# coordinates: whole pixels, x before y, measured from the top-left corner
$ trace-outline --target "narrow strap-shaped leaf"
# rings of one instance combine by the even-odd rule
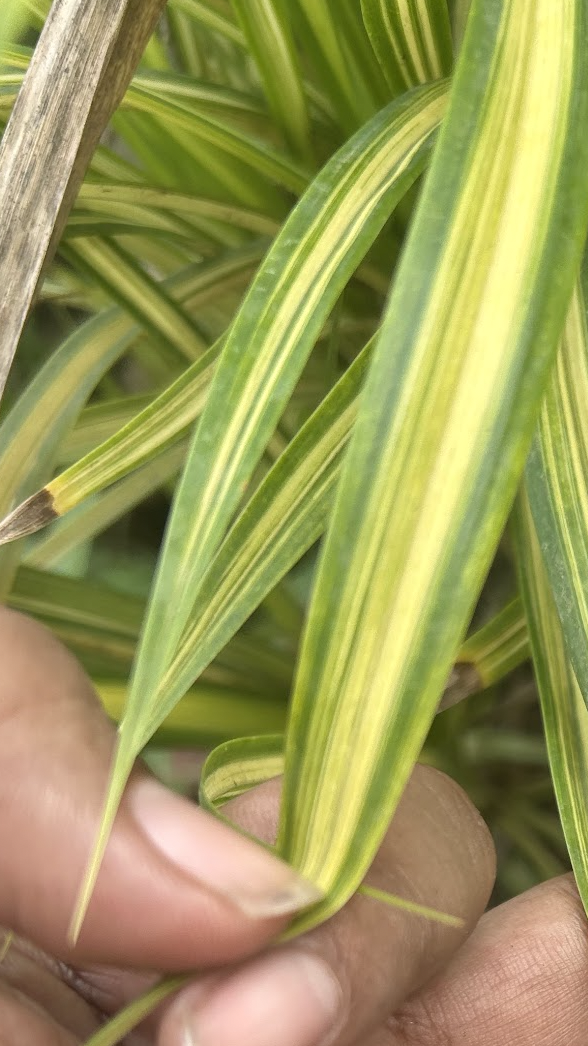
[[[521,593],[527,617],[534,665],[539,691],[551,772],[563,829],[578,888],[584,907],[588,912],[588,713],[568,656],[556,607],[554,601],[526,490],[519,497],[514,515],[514,523]]]
[[[122,108],[146,113],[160,119],[170,134],[175,126],[185,135],[189,135],[191,140],[185,141],[185,148],[190,149],[191,143],[208,143],[216,147],[228,156],[244,162],[252,171],[298,195],[304,190],[309,180],[308,171],[293,160],[242,131],[229,126],[218,119],[194,111],[181,104],[159,96],[156,90],[132,84],[125,97]],[[229,184],[234,198],[245,206],[262,207],[265,201],[261,187],[251,184],[239,186],[232,178]],[[230,169],[228,165],[223,171],[230,178]]]
[[[230,740],[219,746],[208,756],[201,777],[199,800],[204,809],[214,813],[218,812],[218,808],[231,799],[243,794],[250,788],[282,775],[284,766],[284,735],[280,732],[273,735],[262,735]]]
[[[105,372],[136,340],[140,331],[129,316],[114,307],[88,321],[70,336],[49,359],[16,402],[0,426],[0,509],[4,515],[17,498],[25,496],[45,480],[53,462],[58,444],[95,386]],[[197,302],[200,294],[208,294],[210,284],[252,265],[262,256],[259,245],[253,245],[240,252],[210,264],[192,266],[164,282],[165,287],[179,301]],[[124,492],[126,500],[117,493],[114,498],[115,504],[101,505],[93,520],[93,526],[99,526],[101,518],[111,519],[124,504],[136,503],[156,479],[158,465],[154,472],[129,480]],[[0,551],[0,591],[8,593],[18,560],[18,545]],[[26,532],[40,528],[55,518],[50,499],[41,492],[35,510],[37,525],[33,525],[29,515]],[[167,466],[166,477],[179,467],[184,451]]]
[[[85,1046],[116,1046],[122,1042],[127,1035],[159,1006],[193,979],[184,974],[165,979],[126,1007],[106,1025],[104,1025],[86,1041]]]
[[[265,261],[236,319],[222,355],[177,494],[158,569],[139,651],[100,837],[80,899],[74,929],[78,929],[128,772],[152,715],[153,699],[191,614],[206,571],[221,542],[247,482],[263,452],[333,305],[398,201],[423,168],[433,134],[444,111],[446,86],[436,85],[407,96],[378,115],[328,163],[293,212]]]
[[[244,49],[247,47],[247,42],[241,29],[226,14],[217,10],[205,0],[169,0],[170,7],[175,8],[186,13],[199,22],[230,40]]]
[[[461,647],[457,660],[459,664],[471,664],[476,670],[482,687],[488,687],[497,682],[530,657],[529,639],[525,615],[519,599],[513,599],[486,624],[470,636]]]
[[[81,411],[72,428],[58,448],[57,461],[60,467],[66,467],[78,461],[108,439],[136,417],[139,412],[151,404],[155,397],[155,393],[137,393],[126,396],[117,395],[114,399],[105,399],[90,403]]]
[[[45,620],[55,617],[96,631],[116,630],[119,635],[136,640],[139,631],[144,609],[144,602],[138,597],[112,590],[101,584],[43,572],[25,567],[20,567],[9,599],[10,605]]]
[[[165,670],[195,602],[200,583],[241,496],[241,490],[262,453],[333,304],[398,199],[423,165],[430,137],[444,108],[444,87],[425,90],[380,115],[330,162],[293,213],[262,267],[233,326],[222,355],[177,497],[152,597],[144,642],[144,654],[137,668],[137,686],[146,671],[153,681],[152,669],[146,666],[156,657],[161,671]]]
[[[335,11],[326,0],[299,0],[299,5],[311,31],[313,48],[318,59],[314,64],[321,73],[328,76],[330,90],[329,93],[337,108],[339,118],[346,129],[362,123],[366,117],[365,85],[362,84],[363,90],[359,89],[358,75],[351,75],[345,52],[344,40],[335,21]],[[301,38],[306,53],[312,53],[307,34]],[[345,118],[346,110],[349,115]]]
[[[141,70],[137,71],[132,81],[132,87],[142,89],[155,96],[175,102],[185,109],[218,117],[239,120],[240,116],[250,119],[255,117],[259,122],[254,126],[262,127],[270,133],[272,125],[267,115],[266,108],[258,94],[203,80],[172,70]]]
[[[458,52],[462,44],[472,0],[449,0],[449,4],[451,17],[451,25],[455,51]]]
[[[0,305],[0,396],[3,389],[20,334],[34,295],[45,260],[60,233],[92,153],[114,108],[121,96],[164,5],[164,0],[88,0],[83,5],[76,0],[65,0],[52,6],[21,92],[0,145],[0,285],[4,288]]]
[[[45,486],[43,496],[50,495],[55,514],[61,516],[93,494],[111,485],[145,463],[183,437],[187,436],[190,426],[202,411],[222,344],[218,342],[132,420],[108,440]]]
[[[441,710],[449,708],[470,696],[499,682],[530,658],[531,654],[526,620],[520,599],[515,598],[485,624],[465,640],[460,649],[446,685],[440,706]]]
[[[198,676],[291,568],[325,531],[340,471],[342,458],[357,412],[357,403],[372,349],[369,344],[293,440],[260,485],[217,553],[205,578],[196,607],[170,665],[162,678],[144,729],[145,740]]]
[[[363,16],[376,56],[392,89],[396,91],[403,90],[447,76],[451,72],[452,60],[452,47],[451,30],[446,0],[361,0]]]
[[[109,297],[128,311],[145,329],[148,334],[163,340],[180,361],[195,361],[209,347],[204,335],[184,309],[138,263],[131,254],[112,241],[100,238],[92,238],[68,245],[66,256],[89,273],[94,280],[107,290]]]
[[[275,195],[270,188],[271,182],[282,186],[299,195],[309,182],[309,170],[299,162],[265,143],[260,135],[249,133],[247,129],[232,125],[229,118],[239,112],[246,114],[246,98],[238,107],[239,96],[209,85],[188,91],[189,79],[178,82],[178,78],[143,74],[134,78],[124,96],[114,123],[124,138],[128,136],[129,126],[125,113],[145,114],[156,122],[157,129],[173,146],[206,168],[230,190],[230,198],[252,207],[270,207]],[[18,68],[27,69],[31,56],[27,49],[11,47],[6,55]],[[139,151],[149,170],[158,159]],[[266,119],[254,110],[255,126]],[[135,143],[140,151],[141,139],[135,139]],[[127,0],[135,4],[139,0]],[[236,164],[244,164],[241,170]],[[11,104],[7,97],[5,105]],[[174,82],[179,88],[174,91]]]
[[[279,127],[283,129],[295,155],[299,155],[306,162],[312,161],[309,115],[300,72],[300,65],[293,38],[287,4],[282,0],[231,0],[260,73],[268,102]]]
[[[208,757],[202,770],[199,793],[200,805],[229,824],[234,823],[222,815],[222,807],[228,802],[249,790],[282,774],[284,767],[284,737],[280,735],[268,736],[263,735],[232,740],[221,745]],[[440,923],[458,928],[463,926],[463,920],[428,907],[404,899],[363,883],[359,888],[359,893],[403,910]]]
[[[184,462],[188,447],[188,440],[173,443],[160,453],[104,491],[85,500],[61,519],[57,518],[50,502],[36,499],[31,503],[39,508],[38,527],[30,521],[29,526],[33,530],[53,524],[21,557],[24,563],[41,568],[54,567],[66,553],[97,536],[155,491],[176,477]]]
[[[266,735],[285,730],[287,714],[287,702],[278,696],[262,696],[245,690],[211,685],[203,681],[192,688],[172,711],[154,735],[153,742],[156,746],[176,748],[207,748],[224,743],[229,739],[246,737],[260,732],[266,741]],[[106,711],[112,720],[119,724],[123,716],[126,697],[126,687],[121,683],[99,679],[94,681],[94,685]],[[282,752],[276,774],[281,772],[283,765],[283,735],[281,741]]]
[[[538,538],[563,631],[567,649],[577,682],[588,705],[588,343],[588,333],[584,296],[579,282],[573,295],[555,368],[547,389],[526,470],[527,489]]]
[[[554,6],[550,0],[475,0],[451,93],[450,105],[399,268],[338,490],[337,500],[321,559],[300,658],[288,732],[279,853],[325,892],[326,901],[294,923],[292,933],[322,920],[339,908],[357,887],[377,850],[421,747],[510,510],[557,347],[583,245],[588,215],[585,142],[577,131],[588,110],[587,2],[575,0]]]
[[[26,23],[26,9],[23,0],[4,0],[0,22],[0,48],[13,42],[14,38],[18,36]]]
[[[254,592],[268,592],[323,532],[340,462],[340,455],[355,415],[355,402],[367,363],[369,347],[365,349],[293,441],[252,500],[222,557],[216,562],[208,583],[216,606],[222,591],[226,597],[232,583],[226,577],[223,585],[219,582],[234,554],[237,558],[231,573],[238,578],[245,620],[256,606],[244,597],[245,580],[256,578]],[[187,436],[189,428],[202,411],[222,344],[221,340],[157,397],[149,397],[146,406],[114,433],[12,511],[0,524],[0,544],[31,534],[77,508],[89,498],[128,476]],[[94,534],[99,520],[112,522],[111,506],[120,515],[156,485],[159,477],[171,474],[185,453],[185,448],[152,468],[146,469],[71,521],[60,524],[28,554],[35,563],[52,562],[75,536],[76,543]],[[116,403],[114,417],[128,415],[130,405],[127,398]],[[271,552],[261,560],[252,550],[265,545]],[[103,404],[88,408],[85,414],[102,416]],[[213,633],[208,624],[206,630],[209,644]],[[254,569],[262,569],[262,583]],[[100,431],[99,420],[90,427]],[[231,619],[238,616],[233,604]]]
[[[194,221],[196,225],[201,218],[235,225],[258,236],[275,236],[279,228],[278,223],[264,214],[206,199],[178,193],[169,192],[148,186],[126,185],[114,182],[97,184],[88,181],[81,189],[72,213],[73,220],[79,212],[97,214],[103,221],[122,220],[132,224],[140,224],[140,219],[134,219],[133,215],[153,212],[154,215],[169,212],[189,222]]]
[[[130,320],[111,310],[96,319],[89,321],[71,336],[47,362],[19,398],[0,426],[0,507],[4,515],[16,499],[22,498],[46,479],[55,457],[58,444],[93,389],[109,366],[131,346],[138,332]],[[0,551],[0,593],[4,597],[10,588],[19,557],[19,546],[15,545]],[[55,517],[49,503],[44,501],[45,510],[40,512],[40,526]]]

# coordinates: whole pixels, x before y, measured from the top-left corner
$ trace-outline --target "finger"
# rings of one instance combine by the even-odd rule
[[[15,613],[0,609],[0,853],[0,922],[64,958],[175,970],[238,959],[259,949],[284,923],[284,914],[316,898],[315,892],[280,861],[185,800],[175,797],[138,766],[126,792],[77,949],[73,952],[67,941],[67,929],[99,819],[115,734],[78,665],[44,628]]]
[[[494,880],[494,850],[487,829],[463,792],[444,775],[424,766],[416,768],[391,827],[368,876],[368,882],[384,890],[464,918],[463,931],[414,916],[357,894],[335,918],[295,943],[266,953],[229,975],[210,977],[184,991],[173,1003],[162,1022],[160,1046],[231,1046],[236,1040],[243,1046],[312,1046],[324,1041],[346,1044],[361,1040],[393,1009],[420,986],[458,948],[483,911]],[[252,830],[270,832],[274,822],[278,787],[275,782],[238,802],[239,820]]]
[[[445,1046],[449,1043],[458,1043],[462,1046],[494,1046],[498,1043],[507,1043],[511,1046],[584,1046],[588,1040],[588,998],[586,990],[588,971],[588,929],[583,909],[572,876],[564,876],[541,885],[486,914],[464,947],[449,966],[421,993],[406,1003],[370,1042],[368,1046]]]
[[[16,938],[11,943],[0,964],[0,1041],[3,1046],[15,1046],[22,1043],[44,1046],[46,1042],[64,1044],[85,1042],[103,1022],[98,1012],[84,1001],[64,979],[59,963],[46,956],[29,943]]]

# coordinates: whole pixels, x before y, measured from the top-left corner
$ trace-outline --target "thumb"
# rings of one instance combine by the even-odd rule
[[[67,929],[98,824],[115,734],[80,666],[43,627],[11,611],[0,609],[0,922],[62,958],[79,962],[178,970],[235,960],[253,953],[275,935],[288,914],[317,899],[316,891],[282,862],[187,801],[170,793],[138,764],[126,789],[78,945],[72,950],[67,941]]]

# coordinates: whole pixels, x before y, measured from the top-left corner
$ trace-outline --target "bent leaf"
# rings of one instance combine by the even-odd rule
[[[206,571],[221,542],[247,482],[257,464],[335,302],[398,201],[423,168],[433,134],[444,110],[446,86],[436,85],[407,96],[378,115],[330,161],[292,213],[266,259],[234,323],[222,355],[179,487],[157,572],[132,683],[100,836],[73,924],[76,933],[87,904],[113,818],[137,749],[143,745],[146,723],[154,727],[154,697],[188,621]]]
[[[394,91],[402,90],[433,81],[450,74],[452,62],[452,49],[451,30],[446,0],[428,0],[415,4],[413,0],[361,0],[362,13],[374,50],[385,76]]]
[[[357,413],[357,403],[373,347],[371,342],[335,386],[271,469],[239,517],[212,562],[203,582],[198,601],[173,658],[154,695],[151,716],[144,726],[144,737],[147,742],[155,723],[168,713],[192,683],[290,569],[322,534],[326,528],[344,453]]]

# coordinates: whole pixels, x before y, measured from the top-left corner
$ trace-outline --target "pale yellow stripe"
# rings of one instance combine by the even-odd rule
[[[454,400],[435,404],[441,415],[436,453],[419,443],[419,430],[395,431],[381,469],[393,470],[387,493],[394,500],[400,469],[417,476],[414,466],[424,451],[432,461],[426,488],[416,492],[412,503],[420,502],[416,528],[409,505],[404,522],[394,513],[399,526],[387,550],[383,538],[392,504],[369,505],[364,532],[373,556],[350,567],[356,591],[346,591],[342,603],[347,612],[337,631],[337,649],[325,666],[324,682],[334,701],[339,687],[370,703],[371,716],[342,713],[334,718],[320,768],[306,760],[305,780],[316,780],[321,809],[345,809],[344,823],[309,831],[314,815],[309,801],[296,850],[296,865],[327,890],[339,870],[341,854],[351,842],[363,800],[362,776],[367,783],[374,757],[393,712],[393,695],[401,689],[434,587],[439,553],[449,542],[469,478],[475,475],[478,457],[503,383],[509,379],[503,368],[509,345],[518,336],[519,307],[544,230],[537,227],[537,216],[548,211],[563,138],[561,113],[570,89],[571,69],[553,60],[555,38],[565,39],[573,28],[573,8],[569,5],[567,20],[544,4],[544,17],[535,17],[535,0],[517,5],[519,32],[504,37],[496,79],[506,85],[491,98],[480,147],[473,159],[469,180],[470,192],[461,199],[403,393],[398,422],[421,399],[421,416],[429,418],[435,402],[422,397],[422,384],[441,371],[450,386],[452,374],[460,373]],[[550,151],[552,166],[542,171],[538,165],[537,112],[542,112],[541,127],[556,127],[558,136]],[[353,648],[354,631],[369,612],[374,621],[387,620],[385,631],[370,635],[363,630],[361,650]],[[491,240],[495,246],[486,270],[480,265],[468,269],[465,248],[469,238],[472,256],[483,257],[480,248]],[[350,752],[366,754],[363,769],[354,762],[354,777],[340,777],[341,760]],[[400,581],[394,594],[379,590],[375,559],[380,560],[380,577],[389,578],[394,570]],[[489,387],[498,390],[492,404],[484,404]],[[461,330],[446,322],[451,315],[459,316]],[[353,667],[344,675],[349,650],[353,650]],[[358,556],[364,556],[366,544],[360,540]],[[373,538],[379,528],[379,549]],[[481,389],[479,400],[471,392]]]

